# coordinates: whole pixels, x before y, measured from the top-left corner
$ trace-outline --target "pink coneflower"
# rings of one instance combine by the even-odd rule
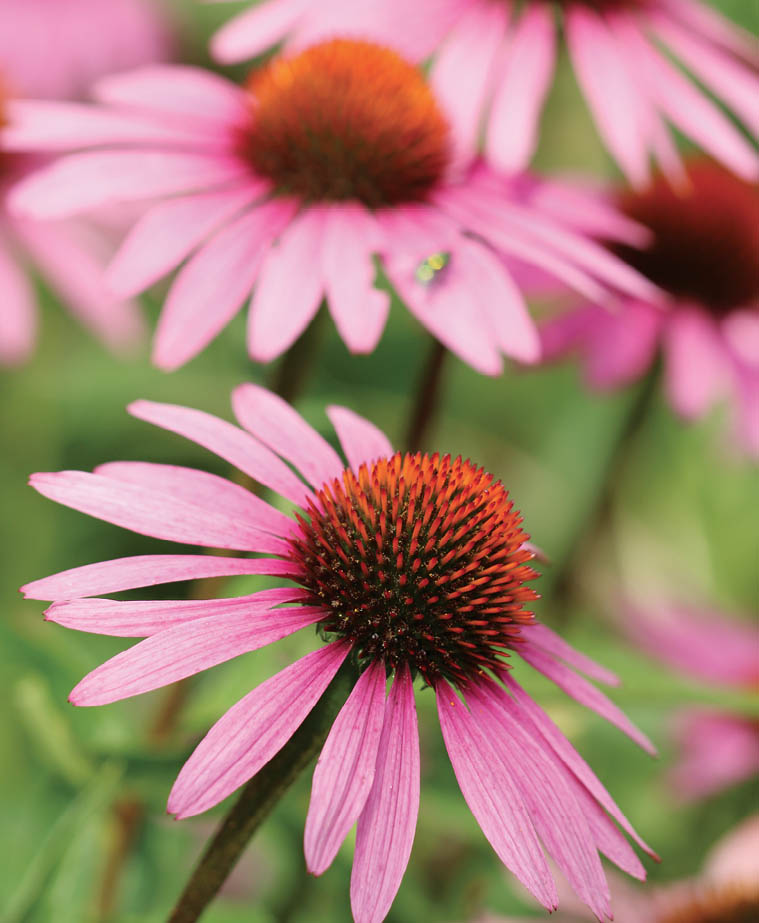
[[[437,455],[397,453],[373,425],[342,407],[328,409],[348,463],[283,400],[250,383],[233,392],[234,411],[247,432],[197,410],[140,401],[130,407],[131,414],[199,442],[296,506],[290,517],[236,484],[204,472],[166,465],[122,462],[106,464],[93,473],[74,471],[34,475],[31,482],[40,493],[68,506],[147,535],[179,542],[259,553],[260,557],[146,556],[87,565],[26,585],[26,596],[56,600],[46,618],[77,630],[146,639],[93,671],[70,694],[74,705],[104,704],[152,690],[314,625],[322,645],[249,693],[213,726],[181,771],[169,797],[168,810],[182,818],[208,810],[248,780],[284,746],[345,663],[358,678],[327,739],[315,770],[305,835],[306,860],[311,873],[323,873],[353,825],[358,823],[351,893],[357,921],[383,920],[397,892],[412,849],[419,801],[419,747],[413,685],[417,679],[435,693],[443,737],[464,797],[499,857],[547,909],[556,907],[557,894],[539,840],[599,919],[609,918],[608,891],[598,852],[638,879],[645,871],[618,826],[648,851],[596,776],[554,724],[520,686],[511,668],[517,656],[649,750],[652,746],[611,701],[575,670],[606,683],[616,678],[565,643],[526,609],[537,594],[527,585],[536,577],[519,516],[501,483],[469,461]],[[289,580],[292,584],[233,599],[130,602],[84,598],[154,584],[226,574],[269,574]]]
[[[458,133],[474,147],[486,121],[486,155],[493,164],[506,171],[524,170],[537,144],[540,114],[552,81],[557,55],[557,33],[559,22],[577,78],[605,144],[633,185],[646,184],[652,156],[668,172],[678,173],[678,156],[667,126],[667,121],[736,173],[751,180],[759,175],[759,159],[754,148],[715,104],[660,51],[659,42],[675,55],[711,93],[723,101],[754,135],[759,135],[759,82],[756,77],[759,49],[756,39],[696,0],[528,0],[519,4],[503,0],[386,0],[373,6],[375,19],[362,27],[380,40],[392,41],[394,33],[402,35],[403,47],[418,61],[437,49],[430,73],[431,85],[451,101],[451,114]],[[287,0],[264,4],[269,13],[287,6]],[[226,44],[233,44],[232,24],[227,27]],[[239,29],[240,49],[245,38]]]
[[[604,283],[644,297],[655,297],[654,287],[611,255],[532,202],[539,183],[512,182],[457,155],[455,137],[422,73],[388,48],[361,41],[336,39],[271,62],[242,88],[206,71],[189,68],[151,68],[107,79],[96,88],[100,106],[67,107],[31,102],[15,109],[5,140],[16,147],[42,149],[107,148],[69,155],[16,188],[13,203],[23,213],[50,219],[118,200],[159,199],[129,233],[108,274],[114,290],[130,296],[184,263],[170,290],[156,333],[153,360],[164,369],[175,369],[200,351],[226,324],[252,292],[247,343],[252,357],[265,362],[281,354],[303,331],[325,297],[342,338],[353,352],[372,351],[386,323],[390,296],[373,285],[379,264],[411,311],[445,345],[480,372],[498,374],[504,353],[529,362],[538,358],[538,337],[520,293],[504,263],[504,255],[544,269],[598,301],[607,298]],[[603,218],[609,233],[631,236],[630,225],[610,210]]]
[[[663,351],[666,369],[666,389],[670,403],[681,416],[690,420],[703,416],[718,399],[729,395],[734,405],[739,440],[749,454],[759,457],[759,206],[759,187],[747,184],[707,160],[689,162],[685,187],[673,189],[662,176],[643,192],[620,194],[618,204],[630,217],[650,228],[654,241],[645,249],[615,246],[615,251],[668,294],[663,310],[645,300],[629,299],[615,311],[602,311],[589,304],[547,323],[542,333],[544,358],[552,359],[578,349],[582,357],[589,385],[603,390],[634,381],[649,368],[659,348]]]
[[[759,687],[759,630],[754,624],[726,617],[715,611],[702,611],[673,606],[659,609],[632,607],[625,622],[626,630],[635,641],[653,656],[694,679],[711,684],[753,692]],[[683,755],[671,776],[672,788],[679,796],[691,799],[703,797],[759,774],[759,722],[747,716],[715,709],[687,708],[676,714],[675,730]]]

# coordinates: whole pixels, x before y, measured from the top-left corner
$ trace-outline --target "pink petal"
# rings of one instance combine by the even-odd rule
[[[233,706],[211,729],[182,768],[169,796],[168,811],[181,818],[198,814],[212,807],[256,774],[286,743],[301,724],[330,684],[351,648],[343,642],[337,642],[321,648],[305,656],[260,685]]]
[[[248,332],[248,347],[250,355],[258,361],[267,362],[277,357],[289,347],[305,329],[318,310],[324,289],[321,267],[321,249],[324,230],[324,213],[322,209],[309,208],[295,218],[266,256],[262,264],[250,308]]]
[[[683,757],[672,771],[670,780],[674,792],[682,799],[702,798],[750,777],[755,777],[759,764],[759,733],[754,723],[749,720],[704,710],[686,710],[680,717],[678,736],[684,748]]]
[[[323,243],[322,266],[328,306],[341,337],[353,353],[369,353],[375,348],[385,326],[389,309],[389,294],[374,288],[375,268],[372,254],[379,250],[379,229],[373,217],[360,205],[349,204],[341,206],[332,206],[326,212]]]
[[[501,860],[548,911],[556,910],[558,899],[555,886],[521,796],[489,738],[446,682],[440,680],[436,686],[438,713],[444,740],[457,779],[463,795],[482,830]]]
[[[252,615],[270,610],[275,605],[301,600],[304,592],[295,586],[262,591],[243,597],[216,599],[121,601],[106,599],[89,599],[67,600],[54,603],[45,613],[46,619],[71,629],[112,636],[145,638],[177,626],[213,616],[222,619],[243,614]],[[288,609],[277,612],[289,613],[293,610]]]
[[[253,559],[206,555],[143,555],[100,562],[66,570],[27,584],[20,589],[26,598],[45,600],[73,599],[180,581],[203,579],[222,576],[257,574],[287,575],[292,572],[292,565],[276,559]]]
[[[341,476],[345,467],[334,449],[284,400],[261,386],[246,382],[233,391],[232,400],[234,412],[242,426],[257,438],[299,469],[313,485],[319,486]]]
[[[530,722],[534,728],[551,746],[559,757],[576,777],[602,806],[620,825],[649,855],[657,856],[640,837],[585,761],[550,718],[533,700],[512,677],[509,671],[499,671],[499,677],[512,694],[522,710],[522,719]]]
[[[501,761],[519,790],[537,833],[575,891],[601,921],[611,917],[609,890],[588,824],[562,772],[523,728],[503,701],[509,696],[490,680],[474,685],[467,697],[482,729],[494,745]]]
[[[290,219],[294,209],[293,203],[278,200],[256,207],[229,224],[211,238],[180,271],[170,291],[159,321],[153,352],[153,361],[163,370],[173,370],[184,364],[209,343],[237,312],[253,287],[261,265],[273,240]]]
[[[392,446],[385,434],[370,422],[347,408],[332,405],[327,408],[327,414],[337,434],[352,471],[357,472],[362,464],[369,464],[380,458],[390,458],[394,453]]]
[[[110,477],[78,471],[33,474],[29,484],[43,495],[66,506],[142,534],[166,540],[206,546],[287,555],[289,546],[284,542],[246,522],[172,496],[137,485],[121,482]]]
[[[494,66],[506,30],[508,14],[507,7],[499,4],[471,4],[458,21],[456,26],[434,58],[429,77],[430,84],[451,126],[451,142],[456,160],[467,163],[476,154],[481,117],[494,75]]]
[[[651,755],[656,755],[656,749],[649,739],[628,719],[624,713],[601,692],[586,680],[576,674],[570,669],[541,650],[528,643],[520,646],[518,653],[529,664],[553,682],[575,700],[594,711],[621,730]]]
[[[250,172],[243,162],[229,155],[215,156],[199,153],[139,150],[131,151],[110,150],[80,153],[60,158],[51,165],[33,173],[14,187],[8,198],[9,207],[21,215],[43,219],[59,218],[118,202],[126,202],[181,193],[219,185],[244,178]]]
[[[722,46],[737,56],[755,64],[759,60],[759,45],[754,34],[740,27],[707,5],[696,0],[662,0],[667,12],[701,36],[709,41]]]
[[[294,27],[308,5],[302,0],[265,0],[259,4],[238,14],[215,33],[211,40],[211,53],[219,63],[229,64],[255,57],[283,39]]]
[[[301,506],[311,494],[309,490],[282,460],[248,433],[229,423],[212,415],[190,408],[142,400],[131,403],[128,408],[129,414],[183,436],[208,449],[227,461],[256,481]]]
[[[420,768],[418,731],[412,679],[405,665],[397,671],[386,706],[372,787],[358,822],[355,852],[351,881],[351,906],[356,923],[381,923],[387,914],[399,889],[412,849],[418,813],[420,792]]]
[[[0,314],[0,364],[13,364],[23,361],[29,354],[33,347],[36,329],[36,306],[34,293],[26,276],[0,238],[0,292],[2,292],[3,304]]]
[[[109,75],[98,82],[94,90],[95,97],[102,102],[180,117],[191,124],[197,124],[197,120],[215,123],[213,131],[237,123],[244,123],[249,116],[249,102],[246,93],[232,82],[221,76],[200,68],[171,65],[145,67],[125,73]]]
[[[147,288],[178,265],[211,234],[231,219],[243,208],[253,202],[259,193],[258,186],[247,183],[244,187],[169,200],[151,207],[133,226],[110,265],[107,276],[108,282],[113,290],[125,295],[135,294]]]
[[[689,420],[702,416],[725,389],[728,373],[724,348],[720,340],[718,331],[712,320],[700,309],[684,307],[673,311],[664,330],[664,344],[666,360],[666,387],[669,399],[676,412]]]
[[[556,57],[555,23],[552,9],[539,4],[526,7],[510,37],[490,112],[486,145],[487,156],[495,166],[509,173],[525,169],[537,146],[539,116],[552,80]]]
[[[386,676],[384,662],[378,661],[365,670],[333,724],[314,771],[310,805],[306,822],[304,846],[308,871],[319,876],[330,866],[343,841],[363,810],[373,782],[384,716]]]
[[[222,602],[218,612],[206,618],[199,618],[167,628],[115,656],[87,675],[71,692],[69,700],[77,706],[92,706],[106,704],[150,691],[195,674],[245,653],[259,649],[319,620],[324,615],[320,607],[296,607],[272,611],[265,602],[260,609],[254,602],[244,599],[242,612],[234,599]]]
[[[521,626],[520,631],[530,644],[539,647],[554,657],[562,659],[571,666],[597,681],[617,687],[621,682],[617,676],[571,646],[562,638],[548,627],[540,622]]]
[[[641,94],[603,19],[590,9],[575,5],[566,11],[564,22],[567,43],[577,77],[585,97],[592,111],[599,131],[609,149],[632,184],[640,186],[645,184],[649,176],[647,141],[640,124],[638,113],[646,101]]]
[[[586,340],[582,345],[586,367],[585,371],[587,382],[591,387],[601,389],[615,388],[637,380],[645,374],[655,358],[662,329],[666,321],[666,312],[650,303],[628,300],[619,305],[613,310],[597,307],[591,309],[593,316]]]

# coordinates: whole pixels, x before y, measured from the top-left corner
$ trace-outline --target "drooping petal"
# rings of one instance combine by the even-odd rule
[[[335,721],[325,743],[314,771],[310,803],[305,829],[304,847],[307,866],[311,874],[320,875],[330,866],[343,841],[363,810],[373,782],[385,710],[385,692],[386,678],[384,662],[377,661],[364,671]]]
[[[261,264],[273,240],[290,219],[295,207],[290,201],[278,200],[258,206],[227,225],[217,233],[190,259],[179,273],[170,291],[159,320],[153,351],[153,361],[164,370],[176,369],[194,356],[216,336],[238,311],[249,294],[259,273]]]
[[[206,237],[232,218],[243,208],[252,203],[259,193],[258,186],[246,183],[244,187],[172,199],[153,206],[133,226],[110,264],[107,275],[108,283],[115,291],[124,295],[136,294],[147,288],[180,264]]]
[[[245,653],[261,648],[319,620],[324,615],[320,607],[292,607],[282,610],[256,609],[254,604],[244,601],[242,611],[230,600],[228,611],[221,618],[218,612],[209,617],[195,619],[158,632],[112,658],[86,676],[72,691],[68,699],[77,706],[90,706],[106,704],[156,689],[195,674]]]
[[[609,890],[587,821],[562,772],[515,719],[503,700],[509,698],[502,688],[488,680],[473,685],[467,696],[473,712],[519,790],[539,836],[575,891],[601,921],[611,917]]]
[[[628,719],[626,715],[599,690],[582,677],[576,674],[568,667],[543,651],[527,643],[520,646],[518,652],[525,661],[549,679],[570,696],[619,728],[641,747],[652,755],[656,755],[656,749],[650,740]]]
[[[141,400],[129,405],[128,410],[133,416],[181,435],[210,450],[233,465],[253,479],[295,503],[302,505],[311,492],[281,459],[248,433],[225,421],[210,414],[190,408]]]
[[[568,644],[564,639],[541,622],[521,626],[520,631],[530,644],[536,645],[551,655],[565,661],[570,665],[594,679],[608,685],[617,686],[621,683],[617,676]]]
[[[121,601],[106,599],[78,599],[55,602],[45,613],[46,620],[77,630],[113,636],[146,638],[170,628],[200,619],[242,614],[255,615],[266,611],[279,604],[301,600],[304,594],[296,586],[262,591],[243,597],[216,599]],[[287,615],[293,610],[277,610]]]
[[[664,329],[664,343],[666,356],[665,383],[669,400],[676,411],[688,420],[702,416],[725,389],[729,375],[724,348],[713,320],[700,309],[684,307],[673,311]]]
[[[0,311],[0,363],[13,364],[24,360],[29,354],[33,346],[36,327],[36,303],[32,288],[25,274],[1,239],[0,242],[0,291],[2,291],[3,305]]]
[[[30,485],[44,496],[84,513],[142,534],[157,538],[190,544],[276,554],[287,554],[288,544],[246,522],[219,511],[213,511],[163,493],[101,475],[79,471],[62,471],[51,473],[37,473],[30,478]]]
[[[324,225],[324,215],[321,209],[311,207],[297,216],[266,255],[261,267],[250,308],[248,330],[248,347],[250,355],[258,361],[267,362],[277,357],[289,347],[305,329],[318,310],[324,289],[320,258]]]
[[[269,558],[256,559],[206,555],[143,555],[105,561],[74,568],[28,583],[20,588],[26,598],[45,600],[76,599],[167,583],[216,577],[253,574],[286,575],[292,572],[292,566],[288,562]]]
[[[641,378],[655,359],[662,330],[666,324],[667,312],[651,304],[634,300],[625,300],[612,311],[593,305],[590,310],[592,316],[582,344],[582,351],[585,361],[585,378],[590,387],[604,390],[623,386]]]
[[[211,51],[213,56],[219,63],[228,64],[255,57],[282,40],[295,25],[306,6],[305,0],[270,0],[244,10],[226,23],[211,39]]]
[[[97,466],[95,473],[164,493],[197,506],[228,515],[232,519],[241,518],[256,527],[281,537],[289,534],[293,528],[294,521],[243,487],[217,475],[200,470],[171,465],[143,462],[112,462]]]
[[[759,735],[755,723],[747,719],[702,709],[688,709],[680,716],[676,732],[683,748],[683,756],[671,772],[670,779],[673,791],[682,799],[702,798],[745,779],[755,776],[759,762]]]
[[[556,910],[558,898],[554,883],[521,795],[488,737],[447,683],[440,680],[436,686],[438,713],[444,740],[457,779],[463,795],[482,830],[501,860],[548,911]]]
[[[372,787],[358,822],[355,852],[351,882],[351,905],[356,923],[381,923],[387,914],[400,886],[412,849],[419,807],[420,780],[419,740],[412,679],[406,666],[398,668],[387,702]]]
[[[136,201],[208,188],[243,179],[250,172],[242,162],[230,156],[219,156],[196,153],[155,150],[109,150],[73,154],[59,159],[26,178],[13,188],[8,197],[9,207],[18,214],[45,220],[64,217],[120,202]]]
[[[264,388],[248,382],[235,389],[231,398],[235,415],[243,427],[292,464],[316,487],[341,476],[344,466],[336,452],[286,401]]]
[[[520,172],[526,168],[537,144],[540,113],[553,77],[556,55],[555,25],[552,11],[547,5],[533,4],[525,9],[510,36],[504,63],[501,69],[490,112],[486,145],[487,156],[491,162],[507,173]]]
[[[343,642],[335,642],[303,657],[260,685],[233,706],[210,730],[181,769],[169,797],[168,811],[181,818],[196,815],[212,807],[256,774],[286,743],[301,724],[325,691],[348,654],[350,646]]]
[[[342,447],[352,470],[356,473],[362,464],[369,464],[379,458],[389,458],[395,453],[390,442],[383,432],[372,423],[347,408],[333,405],[327,408],[327,414],[336,431]]]

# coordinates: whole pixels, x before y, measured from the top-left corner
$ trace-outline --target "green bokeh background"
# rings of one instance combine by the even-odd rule
[[[94,560],[174,549],[56,506],[24,486],[29,472],[70,468],[88,469],[113,459],[139,459],[195,466],[226,475],[225,465],[201,448],[128,417],[124,406],[137,397],[187,404],[230,418],[229,391],[243,380],[269,381],[273,370],[253,365],[244,354],[244,320],[240,316],[200,357],[172,376],[151,369],[145,353],[129,359],[113,359],[44,292],[39,350],[24,368],[0,372],[0,577],[0,685],[5,716],[0,726],[0,799],[5,857],[0,866],[0,921],[82,923],[103,919],[128,923],[163,921],[225,805],[199,818],[175,823],[164,814],[166,796],[181,764],[205,730],[247,690],[316,644],[308,631],[208,672],[194,681],[178,726],[161,746],[146,744],[146,730],[167,694],[163,690],[107,707],[77,710],[66,703],[67,693],[83,674],[126,645],[118,640],[75,633],[42,621],[43,603],[21,600],[15,588],[26,581]],[[534,539],[554,561],[542,581],[539,614],[588,653],[620,672],[624,685],[612,695],[656,742],[662,755],[653,761],[616,731],[519,667],[518,674],[579,747],[638,829],[663,857],[660,867],[646,861],[653,881],[661,882],[696,873],[712,842],[756,808],[756,789],[747,783],[691,806],[678,804],[664,778],[674,758],[669,729],[676,708],[702,702],[750,712],[756,701],[675,675],[632,648],[621,636],[619,597],[627,591],[644,600],[677,599],[745,615],[756,609],[759,493],[756,472],[732,453],[724,438],[725,414],[717,411],[703,424],[688,428],[675,419],[658,394],[617,462],[599,528],[588,531],[588,519],[604,495],[604,477],[637,395],[635,389],[600,397],[586,393],[572,364],[539,371],[508,370],[500,380],[484,379],[453,358],[446,369],[442,410],[428,438],[429,448],[471,456],[508,485]],[[393,921],[464,921],[485,910],[541,915],[516,889],[469,815],[444,752],[430,692],[417,694],[423,747],[421,815],[409,870],[389,918]],[[349,921],[350,841],[344,846],[331,870],[318,880],[305,874],[301,840],[311,781],[308,771],[285,797],[252,843],[226,891],[203,918],[211,923]],[[349,356],[329,321],[319,326],[318,356],[297,407],[331,441],[323,407],[330,403],[346,404],[401,440],[427,345],[426,337],[402,307],[394,304],[388,329],[373,356]],[[544,170],[579,169],[613,177],[614,168],[599,144],[565,61],[546,115],[537,165]],[[204,44],[212,29],[245,4],[198,6],[189,0],[173,3],[190,59],[204,60]],[[145,806],[105,918],[101,911],[104,875],[120,837],[119,809],[133,801]],[[723,0],[717,5],[751,29],[759,27],[759,4],[750,0]],[[231,581],[224,593],[250,592],[254,578]],[[559,594],[555,578],[571,555],[574,565]],[[145,307],[153,324],[160,292]],[[180,583],[166,595],[191,592]]]

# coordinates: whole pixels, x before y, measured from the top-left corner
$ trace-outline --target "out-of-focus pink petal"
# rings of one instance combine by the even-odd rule
[[[96,467],[95,473],[164,493],[198,506],[205,507],[210,511],[217,510],[231,517],[240,517],[256,527],[281,537],[289,535],[293,528],[293,520],[240,485],[214,474],[201,470],[166,464],[143,462],[109,462]]]
[[[378,748],[373,784],[358,822],[355,852],[350,890],[352,910],[356,923],[381,923],[387,914],[400,886],[412,849],[418,813],[420,790],[420,767],[418,731],[412,679],[406,666],[398,668],[385,708],[384,722]]]
[[[151,537],[197,545],[286,555],[289,547],[287,543],[241,519],[204,506],[199,506],[165,493],[101,475],[80,471],[33,474],[29,484],[44,496],[84,513]]]
[[[725,389],[728,372],[724,347],[721,343],[718,331],[713,321],[701,309],[682,307],[672,312],[664,331],[664,346],[666,355],[665,382],[668,397],[675,410],[688,420],[702,416]]]
[[[514,718],[510,710],[500,703],[509,697],[489,679],[473,686],[467,695],[473,713],[518,787],[538,835],[576,892],[601,921],[611,917],[609,890],[588,824],[562,772]]]
[[[218,186],[244,178],[249,172],[243,162],[230,156],[210,156],[206,154],[164,151],[138,150],[129,151],[109,150],[73,154],[59,159],[21,181],[8,195],[9,207],[18,214],[45,220],[63,217],[119,202],[136,201],[149,198],[191,192],[196,189]]]
[[[248,115],[249,100],[245,92],[227,79],[206,69],[172,65],[147,67],[120,74],[112,74],[100,80],[94,88],[94,96],[102,102],[160,113],[192,124],[198,120],[226,126],[236,121],[244,123]]]
[[[581,348],[585,361],[585,377],[590,387],[604,390],[628,384],[641,378],[653,362],[666,316],[663,310],[645,302],[626,300],[611,311],[601,308],[594,308],[591,327]]]
[[[649,178],[647,143],[639,119],[640,107],[646,103],[627,68],[626,63],[605,23],[597,13],[581,5],[574,5],[566,10],[565,21],[566,39],[577,77],[594,116],[599,131],[609,149],[632,184],[642,186]]]
[[[248,615],[255,616],[282,603],[297,601],[304,596],[297,586],[262,591],[243,597],[201,600],[118,601],[107,599],[90,599],[66,600],[54,603],[45,613],[46,620],[77,630],[113,636],[146,638],[173,627],[213,616],[220,619]],[[291,610],[277,610],[287,615]]]
[[[737,440],[749,457],[759,460],[759,369],[749,368],[737,370],[737,393],[736,434]]]
[[[0,287],[3,303],[0,313],[0,364],[15,364],[27,358],[33,346],[36,329],[36,304],[33,291],[25,273],[0,238]]]
[[[364,671],[335,721],[325,743],[314,771],[310,804],[305,829],[304,847],[307,866],[311,874],[320,875],[330,866],[343,841],[363,810],[373,782],[384,716],[386,676],[384,663],[378,660]]]
[[[234,412],[241,425],[257,438],[295,466],[316,487],[341,476],[344,466],[334,449],[283,399],[264,388],[247,382],[233,391],[232,400]]]
[[[455,163],[464,164],[473,158],[477,150],[482,109],[492,84],[496,59],[506,31],[508,16],[508,6],[495,3],[471,4],[461,17],[434,59],[430,73],[430,84],[452,128],[450,142],[452,146]]]
[[[487,735],[446,682],[440,680],[436,686],[438,712],[444,741],[463,795],[482,830],[501,860],[549,911],[556,910],[558,899],[555,886],[521,795]]]
[[[77,599],[167,583],[224,576],[259,574],[286,576],[292,572],[292,565],[285,561],[267,558],[252,559],[205,555],[143,555],[105,561],[72,568],[25,585],[20,589],[26,598],[45,600]]]
[[[579,670],[594,679],[607,685],[618,686],[621,682],[616,675],[571,646],[560,636],[540,622],[521,626],[520,631],[530,644],[538,646],[554,657],[560,658],[574,668]]]
[[[113,290],[124,295],[135,294],[147,288],[182,262],[209,235],[254,201],[259,193],[258,187],[247,184],[241,188],[172,199],[153,206],[134,224],[109,266],[106,279]]]
[[[253,287],[261,265],[273,240],[290,219],[295,207],[291,202],[273,201],[250,210],[229,224],[211,238],[189,261],[179,273],[170,291],[159,321],[154,344],[153,360],[161,369],[172,370],[184,364],[210,342],[237,312]]]
[[[694,709],[686,711],[680,716],[676,733],[683,748],[683,756],[672,772],[670,778],[672,789],[681,799],[693,799],[706,797],[724,788],[754,776],[759,772],[759,733],[754,722],[731,715]]]
[[[265,0],[249,9],[244,10],[229,21],[211,38],[211,50],[213,57],[222,64],[229,64],[257,56],[282,40],[295,25],[308,5],[306,0]]]
[[[76,706],[91,706],[107,704],[150,691],[177,681],[274,642],[317,621],[323,614],[322,610],[311,607],[256,611],[251,604],[250,610],[227,613],[222,617],[215,615],[167,628],[115,656],[87,675],[71,692],[69,699]]]
[[[281,459],[248,433],[222,419],[192,408],[141,400],[129,405],[128,410],[131,415],[181,435],[208,449],[227,461],[256,481],[295,503],[302,505],[311,492]]]
[[[520,646],[518,652],[523,659],[574,699],[597,713],[621,730],[648,752],[655,756],[656,749],[649,739],[628,719],[626,715],[599,690],[582,677],[563,664],[541,650],[528,643]]]
[[[725,887],[733,886],[737,883],[745,883],[752,887],[756,880],[759,869],[759,814],[755,814],[744,820],[718,841],[710,850],[704,870],[704,877],[713,885]]]
[[[324,289],[324,282],[321,267],[321,251],[324,228],[324,211],[318,208],[308,208],[295,218],[263,260],[250,307],[248,330],[248,347],[250,355],[258,361],[267,362],[277,357],[289,347],[305,329],[318,310]]]
[[[657,856],[637,833],[589,766],[550,718],[532,699],[513,678],[507,670],[499,671],[499,677],[507,687],[522,710],[522,719],[530,721],[535,730],[548,742],[560,758],[600,804],[638,844],[642,849],[652,856]]]
[[[322,266],[328,306],[341,337],[353,353],[369,353],[375,348],[385,326],[389,309],[389,294],[374,288],[375,268],[372,255],[379,249],[379,230],[373,217],[359,204],[347,204],[340,206],[333,206],[326,210],[323,243]]]
[[[394,453],[392,446],[385,434],[369,421],[345,407],[331,406],[327,410],[328,416],[336,431],[342,447],[351,468],[356,473],[362,464],[369,464],[380,458],[390,458]]]
[[[723,47],[749,62],[759,63],[759,44],[756,35],[740,27],[700,0],[660,0],[668,13],[702,37]]]
[[[181,818],[198,814],[212,807],[252,777],[284,746],[312,709],[329,685],[350,650],[349,644],[337,641],[305,656],[260,685],[233,706],[210,730],[182,768],[169,796],[168,811]]]
[[[552,10],[546,5],[539,4],[526,7],[512,32],[504,56],[504,64],[499,68],[498,81],[491,108],[486,143],[487,158],[497,167],[509,173],[518,172],[526,168],[536,148],[540,113],[552,80],[556,55],[555,25]]]

